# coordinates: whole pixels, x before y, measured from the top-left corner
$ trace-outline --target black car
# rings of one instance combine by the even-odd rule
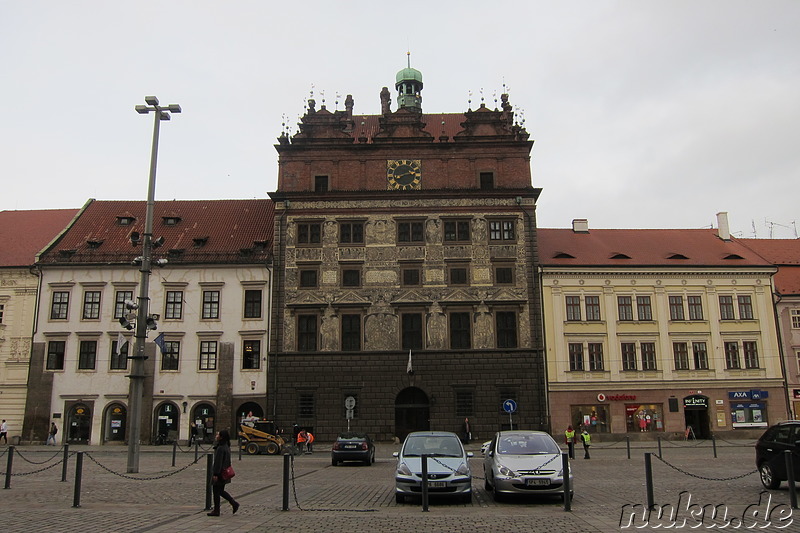
[[[359,461],[366,465],[371,465],[375,460],[375,445],[369,436],[363,433],[347,432],[338,435],[332,447],[331,456],[331,462],[333,466],[337,466],[340,462],[347,461]]]
[[[759,471],[762,484],[769,489],[775,489],[779,487],[781,482],[788,479],[786,464],[785,451],[791,451],[794,464],[794,474],[795,480],[800,480],[800,421],[795,420],[778,423],[770,428],[761,436],[756,445],[756,465]]]

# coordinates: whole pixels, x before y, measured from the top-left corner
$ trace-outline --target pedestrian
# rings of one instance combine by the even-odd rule
[[[225,485],[230,483],[230,479],[223,479],[222,472],[231,466],[230,436],[228,430],[223,429],[216,433],[214,449],[215,449],[212,470],[212,485],[214,506],[212,511],[206,516],[220,516],[220,509],[221,497],[230,503],[234,514],[238,511],[240,505],[225,489]]]
[[[7,444],[7,437],[8,427],[5,419],[3,419],[1,424],[0,422],[0,439],[2,439],[6,445]]]
[[[314,435],[310,431],[306,431],[306,453],[308,454],[312,454],[313,452],[313,443],[315,439]]]
[[[591,436],[586,428],[583,428],[581,435],[581,439],[583,443],[584,451],[585,452],[584,459],[590,459],[589,449],[591,441]]]
[[[53,445],[57,445],[56,436],[57,432],[58,434],[58,429],[55,423],[51,421],[51,424],[48,435],[47,442],[46,440],[46,445],[49,445],[52,440]]]
[[[469,444],[471,439],[471,432],[470,423],[468,418],[465,418],[464,421],[462,431],[463,429],[463,436],[464,434],[463,440],[464,444]]]
[[[304,453],[306,445],[307,439],[307,433],[305,429],[303,429],[298,432],[297,437],[297,444],[300,453]]]
[[[575,438],[575,432],[572,426],[568,424],[568,427],[565,432],[565,442],[568,447],[568,453],[570,460],[575,458],[574,452]]]

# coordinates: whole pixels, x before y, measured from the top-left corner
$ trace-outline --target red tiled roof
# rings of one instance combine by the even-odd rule
[[[440,113],[438,114],[423,114],[422,118],[422,122],[426,124],[424,130],[432,135],[435,142],[439,142],[439,136],[446,135],[448,141],[452,141],[455,134],[463,130],[462,123],[466,121],[466,116],[462,113]],[[379,120],[383,115],[353,115],[354,127],[352,135],[356,141],[361,137],[366,137],[368,143],[371,143],[374,136],[380,130]]]
[[[768,266],[771,264],[754,252],[736,241],[723,241],[717,237],[718,230],[712,229],[593,229],[586,233],[577,233],[570,229],[538,228],[539,258],[542,266],[609,266],[620,267],[629,266],[690,267],[709,266],[717,267]]]
[[[78,209],[57,209],[53,210],[0,211],[0,267],[15,267],[33,265],[35,261],[35,256],[57,236],[69,223],[79,211]]]
[[[774,277],[774,282],[776,290],[783,295],[800,295],[800,239],[736,239],[769,261],[778,266],[778,271]]]
[[[273,202],[268,199],[241,200],[156,201],[154,208],[153,239],[164,237],[165,244],[154,251],[153,258],[166,257],[171,262],[259,262],[271,252],[273,224]],[[141,254],[141,246],[133,246],[129,240],[133,232],[143,233],[146,213],[146,201],[92,201],[60,240],[42,256],[41,261],[47,263],[74,262],[128,262]],[[134,219],[131,225],[120,225],[119,220],[128,217]],[[175,225],[166,224],[164,218],[180,219]],[[174,251],[182,251],[176,256]]]

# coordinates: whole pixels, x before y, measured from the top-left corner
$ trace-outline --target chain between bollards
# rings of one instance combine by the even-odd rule
[[[570,476],[569,455],[566,453],[562,453],[562,469],[563,473],[564,501],[564,512],[571,512],[571,489]]]
[[[421,486],[422,502],[422,512],[429,512],[428,489],[428,454],[421,454],[421,464],[422,482]]]
[[[646,488],[647,500],[647,510],[654,510],[655,508],[653,486],[652,466],[651,457],[652,454],[649,452],[644,453],[645,463]]]
[[[84,452],[78,452],[77,454],[75,472],[74,492],[73,493],[73,508],[80,508],[80,503],[82,475],[83,456]]]

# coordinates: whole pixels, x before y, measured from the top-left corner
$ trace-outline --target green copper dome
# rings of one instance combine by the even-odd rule
[[[411,67],[407,67],[398,72],[396,76],[396,83],[400,83],[404,81],[416,81],[422,84],[422,76],[421,72]]]

